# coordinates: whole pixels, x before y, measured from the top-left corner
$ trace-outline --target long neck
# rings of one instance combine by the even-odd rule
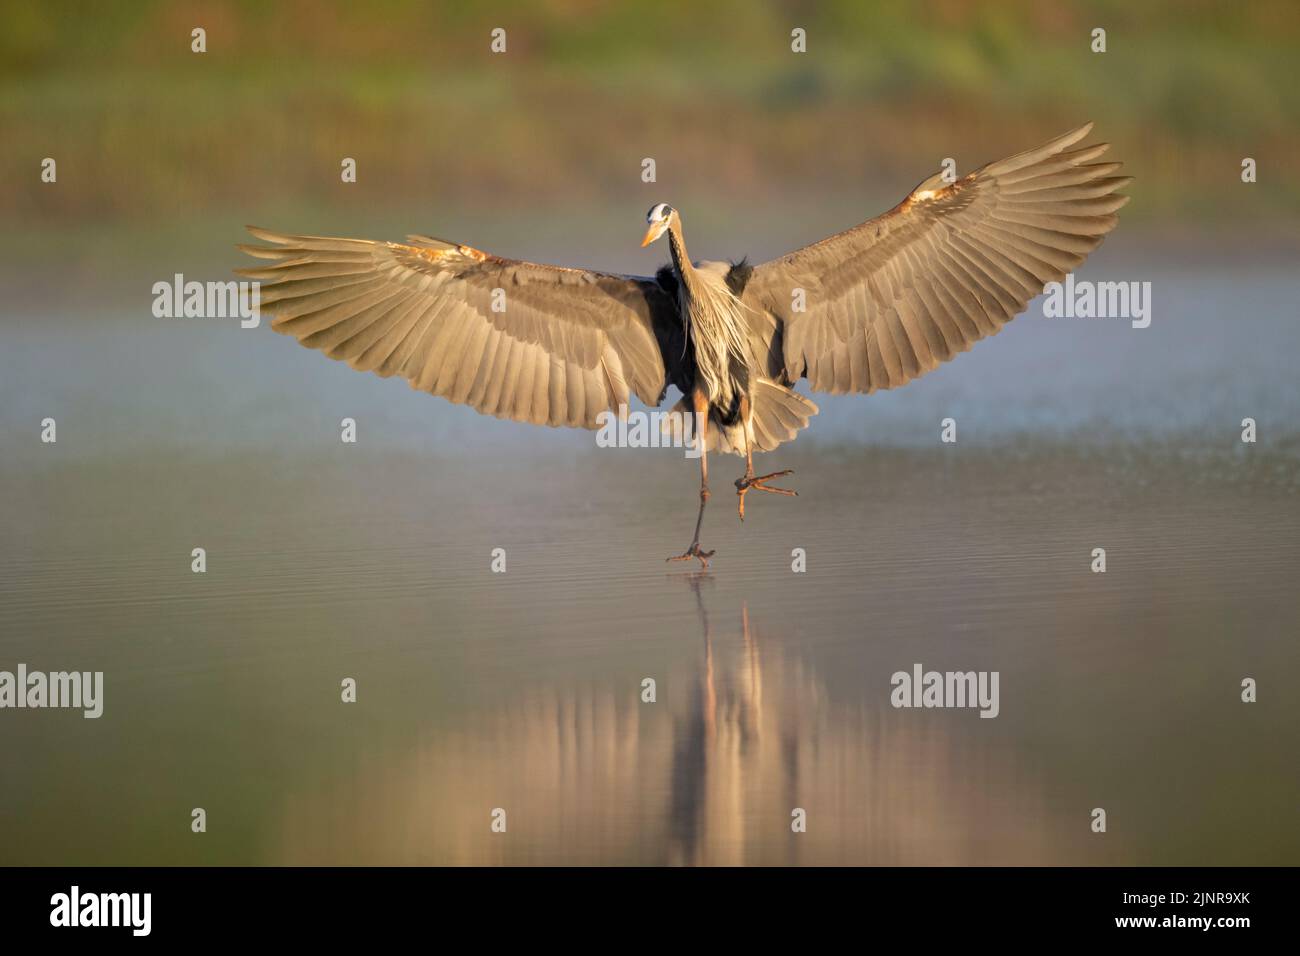
[[[695,273],[685,246],[679,217],[675,215],[668,229],[670,249],[675,268],[681,280],[689,291],[694,292],[698,284]]]
[[[730,407],[736,385],[732,371],[737,367],[744,368],[748,363],[748,345],[745,337],[741,303],[724,285],[704,280],[692,266],[683,239],[679,220],[675,216],[669,227],[670,249],[681,286],[680,292],[681,312],[695,350],[695,363],[700,383],[711,405]]]

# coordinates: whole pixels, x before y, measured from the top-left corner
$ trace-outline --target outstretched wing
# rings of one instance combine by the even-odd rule
[[[831,392],[868,392],[901,386],[996,332],[1045,287],[1079,265],[1117,223],[1116,213],[1129,199],[1115,193],[1132,179],[1116,175],[1121,163],[1092,163],[1107,150],[1107,144],[1068,150],[1092,129],[1090,123],[1037,148],[986,166],[948,185],[939,174],[923,182],[896,208],[870,221],[755,268],[747,291],[781,323],[780,335],[773,338],[776,359],[792,382],[805,375],[813,389]],[[796,288],[804,290],[805,312],[793,309]]]
[[[284,235],[249,226],[251,234],[273,245],[243,245],[238,248],[271,264],[235,271],[260,282],[260,301],[275,318],[271,327],[360,370],[404,377],[415,387],[495,416],[539,424],[595,428],[599,412],[629,403],[630,392],[651,406],[660,403],[666,384],[680,379],[672,343],[681,333],[675,304],[655,280],[543,265],[494,256],[469,247],[415,235],[405,243]]]

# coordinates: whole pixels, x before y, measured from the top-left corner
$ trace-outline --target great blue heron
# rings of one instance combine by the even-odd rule
[[[630,394],[658,406],[672,384],[685,396],[676,408],[694,417],[701,471],[699,511],[691,546],[673,560],[710,559],[698,542],[709,491],[707,451],[744,454],[746,471],[735,483],[741,520],[748,491],[796,494],[767,483],[791,471],[755,476],[752,455],[795,438],[818,408],[791,388],[802,377],[813,391],[869,393],[906,384],[1001,328],[1045,287],[1079,265],[1111,229],[1128,197],[1115,194],[1129,182],[1116,162],[1096,163],[1108,144],[1071,149],[1092,129],[1089,123],[1045,144],[957,178],[936,173],[885,214],[761,266],[689,260],[679,211],[661,202],[650,209],[643,247],[667,234],[672,261],[653,277],[618,275],[503,258],[463,245],[418,235],[403,243],[286,235],[250,227],[251,234],[272,244],[239,247],[273,264],[238,272],[261,282],[261,300],[276,317],[272,327],[357,369],[405,377],[412,386],[491,415],[539,424],[598,428],[600,413],[627,407]]]

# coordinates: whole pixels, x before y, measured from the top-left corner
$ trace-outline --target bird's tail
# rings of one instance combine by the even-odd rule
[[[750,394],[752,409],[752,450],[764,452],[773,450],[783,443],[794,439],[819,410],[816,404],[790,389],[765,379],[755,379]],[[734,424],[724,426],[711,418],[707,432],[707,451],[711,453],[731,453],[744,456],[746,447],[742,421],[737,420]],[[689,399],[685,397],[672,410],[680,414],[669,416],[666,428],[677,427],[692,414]]]

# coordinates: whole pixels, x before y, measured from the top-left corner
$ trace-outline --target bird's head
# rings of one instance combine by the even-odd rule
[[[658,203],[649,210],[647,214],[648,228],[641,244],[644,248],[662,236],[677,216],[676,209],[664,203]]]

